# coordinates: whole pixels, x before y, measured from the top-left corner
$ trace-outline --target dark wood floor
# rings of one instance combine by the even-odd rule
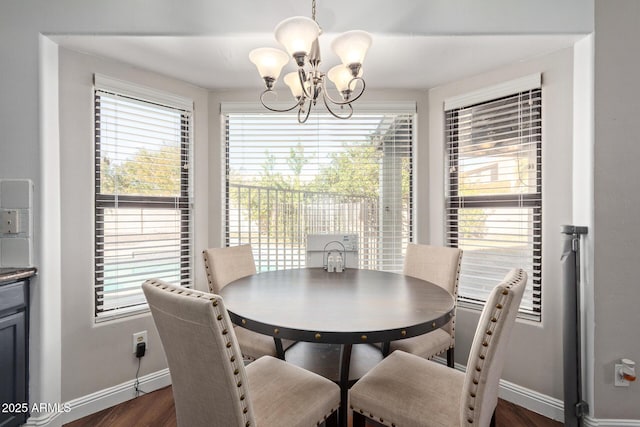
[[[139,397],[116,406],[88,416],[65,425],[65,427],[176,427],[174,404],[170,386]],[[497,427],[558,427],[564,424],[549,419],[506,401],[500,400],[497,407],[496,422]]]

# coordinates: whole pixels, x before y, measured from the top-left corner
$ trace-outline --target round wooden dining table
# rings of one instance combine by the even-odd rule
[[[350,374],[350,365],[357,365],[359,359],[365,360],[364,365],[371,365],[382,359],[382,350],[372,345],[408,338],[430,332],[447,324],[453,315],[455,307],[454,299],[446,290],[432,283],[405,275],[374,270],[348,269],[340,273],[328,272],[321,268],[304,268],[264,272],[231,282],[220,291],[232,321],[238,325],[256,332],[273,336],[280,356],[284,355],[281,339],[299,342],[286,351],[285,360],[326,376],[339,383],[341,390],[341,404],[339,424],[346,427],[348,387],[370,367],[360,367]]]

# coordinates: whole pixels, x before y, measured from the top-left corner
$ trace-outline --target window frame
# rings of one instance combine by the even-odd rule
[[[415,158],[417,138],[417,125],[416,102],[411,102],[377,103],[359,104],[356,114],[393,115],[399,119],[399,123],[406,119],[403,115],[409,116],[408,127],[411,137],[408,147],[408,162],[410,170],[408,189],[411,199],[407,204],[408,220],[408,230],[405,237],[409,243],[415,239],[416,216],[414,211],[415,203],[415,186],[414,179],[416,179]],[[263,108],[256,109],[254,103],[245,103],[234,102],[230,103],[223,103],[221,110],[224,142],[222,180],[224,188],[222,211],[224,244],[228,246],[239,242],[230,240],[230,219],[229,215],[230,209],[230,183],[229,178],[230,174],[229,153],[229,115],[234,114],[256,114],[265,115]],[[404,258],[405,247],[401,247],[399,257]],[[254,256],[258,265],[260,257],[255,255],[258,251],[254,247]],[[383,257],[374,262],[379,265],[384,265]],[[312,116],[323,113],[322,109],[311,113]],[[403,265],[399,265],[393,271],[401,272]],[[296,261],[285,268],[291,268],[297,265]],[[252,242],[241,240],[240,243],[250,243]],[[276,113],[267,113],[272,116],[276,116]],[[295,126],[309,126],[309,122],[307,124]],[[350,230],[343,233],[350,234]],[[332,117],[328,120],[337,120]],[[314,231],[308,234],[316,234]],[[337,234],[332,232],[328,234]],[[336,121],[340,123],[344,121]]]
[[[460,208],[532,208],[532,220],[530,224],[534,230],[531,255],[533,271],[529,275],[529,281],[532,291],[532,305],[531,309],[521,307],[518,316],[525,319],[542,322],[542,226],[543,222],[542,213],[543,204],[542,183],[542,156],[543,124],[542,117],[543,105],[540,75],[534,77],[529,79],[529,87],[518,88],[518,83],[526,80],[505,83],[498,88],[483,90],[459,97],[449,103],[445,102],[444,115],[445,126],[444,131],[445,155],[446,159],[445,178],[446,193],[444,206],[445,212],[444,221],[445,241],[448,246],[455,247],[459,246],[458,214]],[[462,109],[475,107],[533,92],[539,92],[540,104],[539,108],[541,129],[535,140],[536,167],[535,174],[535,192],[492,195],[492,194],[459,196],[459,176],[461,172],[459,150],[458,127],[453,131],[447,129],[446,122],[457,120],[457,113]],[[485,300],[465,296],[459,292],[458,301],[460,306],[479,310],[483,307]],[[450,114],[456,116],[454,120],[449,119]],[[465,100],[474,103],[465,105]]]
[[[103,252],[105,234],[100,229],[100,218],[104,218],[106,209],[128,208],[151,209],[170,209],[179,211],[180,221],[180,255],[178,259],[180,266],[180,284],[189,288],[193,286],[193,241],[192,224],[193,208],[192,204],[193,126],[193,101],[177,96],[127,82],[96,74],[94,78],[93,98],[94,104],[94,229],[94,255],[93,259],[94,273],[93,291],[94,295],[94,319],[96,323],[148,312],[149,308],[146,301],[127,306],[104,309],[104,296],[100,296],[104,289],[104,268],[98,265]],[[180,113],[180,191],[180,196],[151,196],[102,193],[101,147],[100,99],[104,95],[128,100],[138,103],[170,109]]]

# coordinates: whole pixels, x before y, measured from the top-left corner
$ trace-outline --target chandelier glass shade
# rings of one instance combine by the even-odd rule
[[[298,120],[301,124],[306,121],[313,106],[321,99],[327,109],[335,118],[348,119],[353,115],[352,103],[363,95],[366,83],[362,77],[362,65],[372,41],[371,35],[364,31],[356,30],[346,32],[335,38],[330,45],[343,64],[332,67],[326,74],[319,68],[321,58],[318,39],[322,32],[315,18],[315,0],[312,0],[312,18],[298,16],[285,19],[277,25],[274,32],[276,40],[283,46],[286,52],[273,48],[260,48],[252,50],[248,58],[255,64],[267,88],[262,93],[260,99],[263,106],[271,111],[284,112],[298,109]],[[284,67],[292,58],[298,70],[287,74],[283,78],[295,99],[295,104],[289,108],[280,109],[268,105],[265,99],[267,95],[275,93],[274,86]],[[327,90],[327,79],[333,82],[339,95],[337,99],[330,96]]]

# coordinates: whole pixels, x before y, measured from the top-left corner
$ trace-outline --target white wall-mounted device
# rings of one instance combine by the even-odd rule
[[[307,252],[306,267],[328,267],[330,252],[334,257],[334,270],[338,263],[337,256],[342,257],[342,268],[359,268],[358,243],[358,234],[309,234],[307,237]]]
[[[32,267],[32,230],[33,182],[28,179],[0,179],[0,267]]]

